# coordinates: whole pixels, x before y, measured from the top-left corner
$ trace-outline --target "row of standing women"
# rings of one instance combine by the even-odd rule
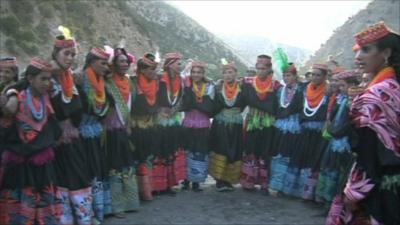
[[[364,89],[360,89],[357,74],[353,71],[336,71],[328,81],[328,67],[324,64],[315,64],[311,70],[312,80],[308,83],[298,83],[296,67],[292,64],[282,66],[284,85],[273,79],[272,60],[267,54],[258,56],[256,65],[257,76],[237,79],[237,69],[233,63],[222,65],[223,79],[214,83],[206,77],[206,65],[198,60],[192,63],[189,77],[181,77],[182,55],[178,53],[166,53],[162,74],[156,74],[157,63],[153,54],[146,54],[137,61],[136,76],[127,76],[133,57],[122,48],[115,48],[110,61],[110,53],[96,46],[88,52],[82,72],[74,74],[70,68],[77,53],[74,40],[60,35],[55,42],[51,61],[33,58],[21,81],[15,80],[18,73],[15,57],[1,59],[0,77],[10,77],[7,82],[2,78],[0,131],[2,151],[0,178],[0,222],[7,224],[88,224],[102,222],[106,213],[124,218],[124,212],[137,210],[139,206],[139,195],[142,200],[151,200],[154,193],[176,194],[171,188],[183,180],[181,188],[199,192],[208,174],[215,178],[217,191],[229,191],[239,182],[244,190],[253,191],[258,184],[265,194],[284,194],[318,202],[332,203],[326,223],[330,225],[349,224],[399,224],[400,208],[400,162],[399,156],[400,123],[400,89],[399,84],[400,38],[381,22],[356,35],[356,63],[361,71],[372,75],[372,80]]]

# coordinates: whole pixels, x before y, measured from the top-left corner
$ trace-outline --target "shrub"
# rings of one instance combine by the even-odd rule
[[[30,55],[38,55],[39,51],[39,49],[37,45],[36,44],[24,41],[21,41],[19,44],[22,49],[27,53]]]
[[[16,37],[17,40],[20,41],[32,42],[36,40],[36,37],[33,31],[31,30],[27,30],[23,29],[23,30],[18,31],[15,37]]]
[[[11,10],[18,18],[22,23],[31,23],[33,20],[33,10],[34,6],[30,0],[19,0],[15,1],[9,1]]]
[[[9,36],[14,36],[18,33],[18,29],[19,23],[17,18],[13,15],[9,16],[3,17],[0,18],[0,31],[1,31]]]
[[[54,12],[54,10],[53,6],[45,1],[43,2],[42,2],[38,5],[40,13],[42,13],[40,14],[46,18],[52,18],[54,15],[53,10]]]
[[[16,51],[16,43],[14,39],[9,38],[5,41],[4,45],[5,43],[5,49],[6,47],[7,51],[13,54],[14,54],[18,53]]]
[[[49,26],[48,28],[47,24],[42,21],[41,21],[36,28],[36,30],[40,39],[40,43],[41,42],[43,43],[47,41],[50,31]]]

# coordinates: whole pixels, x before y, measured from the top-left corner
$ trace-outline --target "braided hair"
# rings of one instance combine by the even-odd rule
[[[382,38],[378,40],[376,44],[377,48],[381,51],[388,48],[392,50],[391,55],[388,59],[388,66],[389,66],[393,67],[396,73],[397,79],[400,83],[400,35],[393,33],[389,33],[389,34]]]

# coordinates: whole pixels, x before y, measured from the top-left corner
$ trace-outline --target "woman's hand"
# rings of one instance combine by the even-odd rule
[[[359,208],[356,202],[352,201],[351,200],[346,197],[348,196],[344,196],[344,199],[343,199],[345,207],[348,211],[352,212],[356,211]]]

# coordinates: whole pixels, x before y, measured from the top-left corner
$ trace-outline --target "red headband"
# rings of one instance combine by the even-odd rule
[[[327,65],[325,64],[313,64],[312,69],[319,69],[327,71],[328,69]]]
[[[15,57],[6,57],[8,58],[4,58],[0,59],[0,67],[4,68],[8,68],[17,67],[17,61]]]
[[[167,60],[168,59],[181,59],[183,57],[181,53],[175,52],[173,53],[169,53],[165,54],[164,58]]]
[[[333,77],[339,80],[355,77],[359,77],[359,74],[357,73],[353,70],[346,70],[348,71],[343,71],[334,75]]]
[[[205,69],[206,65],[204,62],[198,61],[193,61],[191,65],[192,69],[194,67],[199,67]]]
[[[237,68],[234,62],[233,62],[226,64],[222,66],[222,69],[223,71],[227,69],[232,69],[237,70]]]
[[[358,33],[354,36],[355,38],[356,43],[361,47],[364,45],[374,42],[377,40],[382,38],[392,32],[382,21],[378,23],[369,27]]]
[[[168,67],[168,66],[172,64],[183,57],[182,54],[181,54],[177,52],[173,53],[169,53],[165,54],[164,59],[165,57],[164,67],[163,65],[164,69]]]
[[[75,47],[76,45],[76,43],[74,39],[69,39],[65,40],[67,39],[62,40],[56,39],[54,45],[55,47],[62,48],[66,48]]]
[[[30,62],[30,65],[34,67],[43,71],[45,71],[50,72],[52,68],[51,64],[48,62],[38,57],[33,58]]]
[[[91,49],[90,52],[92,54],[102,59],[108,60],[110,56],[109,52],[108,54],[104,49],[97,47],[95,47]]]

